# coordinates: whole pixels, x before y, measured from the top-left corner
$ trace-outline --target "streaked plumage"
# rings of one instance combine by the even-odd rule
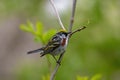
[[[41,57],[47,54],[50,54],[54,56],[60,54],[64,53],[68,42],[68,34],[70,33],[63,31],[59,31],[61,32],[56,33],[48,43],[46,46],[36,50],[30,51],[29,50],[28,54],[35,53],[39,52]]]

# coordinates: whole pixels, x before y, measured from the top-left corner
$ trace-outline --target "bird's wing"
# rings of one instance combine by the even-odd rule
[[[44,49],[46,52],[46,53],[50,53],[51,52],[60,46],[60,42],[61,40],[58,36],[54,36],[48,43]]]

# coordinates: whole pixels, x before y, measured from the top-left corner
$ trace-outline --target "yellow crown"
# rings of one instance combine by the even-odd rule
[[[60,32],[68,32],[65,30],[61,29]]]

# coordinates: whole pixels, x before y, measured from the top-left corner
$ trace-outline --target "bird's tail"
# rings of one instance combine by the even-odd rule
[[[41,55],[45,53],[44,52],[43,48],[39,48],[41,49],[38,49],[27,52],[27,54],[38,53],[38,51]]]

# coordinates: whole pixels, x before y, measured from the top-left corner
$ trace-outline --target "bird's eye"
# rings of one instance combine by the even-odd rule
[[[52,40],[55,41],[57,39],[55,38]]]
[[[55,36],[55,38],[54,36],[52,40],[55,41],[59,41],[60,40],[60,36]]]
[[[56,36],[55,37],[54,36],[52,40],[55,41],[59,38]]]

